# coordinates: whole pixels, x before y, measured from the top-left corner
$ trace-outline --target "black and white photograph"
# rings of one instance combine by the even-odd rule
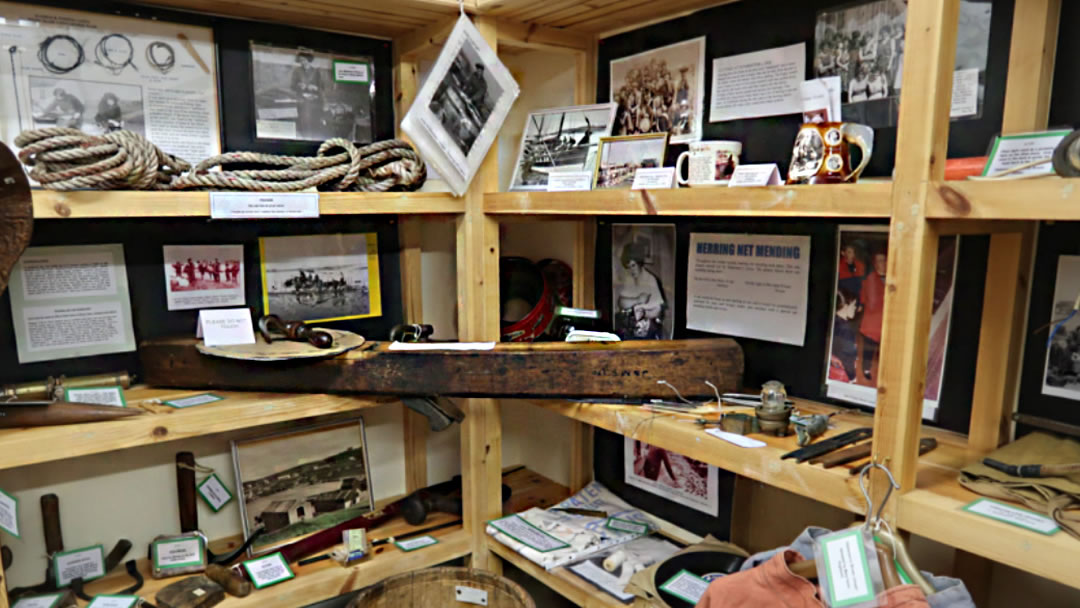
[[[612,224],[612,269],[614,333],[624,340],[669,339],[673,337],[675,309],[675,270],[676,232],[674,224]]]
[[[598,144],[601,138],[610,136],[617,106],[612,103],[549,109],[531,113],[528,117],[519,150],[517,162],[509,190],[522,191],[547,189],[549,175],[562,172],[583,172],[593,173],[596,164]]]
[[[718,469],[705,463],[625,436],[624,447],[624,482],[630,485],[699,511],[716,517],[719,508]]]
[[[1080,306],[1080,256],[1070,255],[1061,255],[1058,259],[1053,308],[1051,314],[1051,337],[1048,341],[1047,355],[1042,394],[1080,401],[1080,314],[1077,310]]]
[[[657,133],[627,136],[607,137],[600,138],[598,157],[594,173],[593,189],[628,189],[632,187],[638,168],[661,168],[664,164],[668,138],[666,133]]]
[[[362,418],[341,423],[305,428],[257,438],[232,441],[232,452],[245,536],[249,536],[260,527],[266,530],[252,545],[252,553],[264,552],[298,537],[329,528],[374,510],[374,502],[370,481],[370,470]]]
[[[265,314],[274,314],[286,320],[331,321],[377,317],[382,315],[377,239],[374,233],[260,237],[260,249],[263,303]]]
[[[452,192],[460,196],[464,193],[487,153],[520,91],[519,86],[480,33],[467,17],[462,15],[444,46],[411,108],[402,122],[402,129],[411,139],[421,155],[446,181]]]
[[[286,48],[253,42],[251,46],[253,98],[255,106],[256,137],[262,139],[321,141],[336,138],[365,143],[373,141],[374,87],[374,63],[371,57],[342,55],[301,48]]]
[[[243,250],[243,245],[165,245],[163,249],[164,267],[168,310],[188,310],[240,305],[245,305]]]
[[[824,142],[818,128],[803,128],[798,134],[794,143],[792,160],[789,169],[789,179],[798,179],[807,180],[817,175],[821,168],[824,161]]]
[[[145,126],[142,87],[135,85],[29,76],[33,124],[35,128],[62,127],[78,129],[90,134],[98,135],[121,130],[129,130],[145,135]]]
[[[685,143],[701,140],[705,81],[705,36],[610,61],[610,85],[611,99],[618,104],[618,113],[613,131],[614,135],[629,135],[666,132],[670,134],[672,143]]]
[[[815,31],[814,72],[816,78],[839,76],[841,80],[842,115],[844,120],[862,123],[874,128],[893,127],[897,124],[904,55],[907,2],[903,0],[873,0],[841,8],[824,10],[818,13]],[[957,49],[956,70],[978,70],[978,81],[970,84],[977,86],[978,105],[974,114],[953,112],[953,118],[977,116],[982,106],[985,84],[985,72],[988,58],[992,3],[988,0],[965,0],[961,2]]]

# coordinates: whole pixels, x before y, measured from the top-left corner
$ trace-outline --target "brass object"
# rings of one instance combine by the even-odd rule
[[[828,422],[832,414],[816,414],[807,416],[796,416],[791,419],[794,423],[797,437],[797,442],[800,447],[808,445],[812,441],[826,432],[828,428]]]
[[[781,437],[789,435],[788,427],[793,407],[788,404],[786,389],[782,383],[772,379],[763,385],[761,393],[761,404],[754,407],[761,432]]]
[[[113,373],[84,376],[68,377],[62,375],[57,377],[50,376],[48,380],[5,385],[0,388],[0,398],[55,400],[62,400],[66,389],[89,388],[119,386],[124,389],[130,388],[132,381],[130,375],[125,371]]]
[[[744,435],[762,432],[758,420],[755,416],[743,413],[729,413],[723,415],[720,422],[721,429],[726,432],[734,433]]]

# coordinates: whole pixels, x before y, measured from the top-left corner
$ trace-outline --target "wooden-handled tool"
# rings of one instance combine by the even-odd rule
[[[1080,473],[1080,463],[1049,465],[1030,464],[1026,465],[1012,465],[986,457],[982,462],[984,465],[1014,477],[1029,478],[1062,477]]]
[[[259,319],[258,326],[261,334],[268,343],[272,343],[276,339],[284,339],[294,341],[305,341],[317,348],[326,349],[333,347],[334,337],[326,331],[315,329],[307,325],[302,321],[284,321],[276,315],[266,315]]]

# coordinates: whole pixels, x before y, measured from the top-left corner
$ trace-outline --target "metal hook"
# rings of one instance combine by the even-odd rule
[[[899,490],[900,486],[895,480],[890,470],[885,466],[876,462],[870,462],[860,471],[858,483],[867,504],[866,521],[865,525],[868,527],[872,521],[876,522],[881,520],[881,516],[887,503],[894,489]],[[865,486],[865,480],[868,476],[869,472],[872,468],[877,468],[883,471],[889,479],[890,485],[876,514],[872,520],[871,515],[873,512],[873,502]]]

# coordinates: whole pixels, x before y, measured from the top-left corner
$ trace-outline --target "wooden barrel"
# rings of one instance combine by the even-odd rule
[[[472,605],[482,605],[459,602],[457,597],[458,587],[463,587],[466,594],[471,590],[487,592],[487,608],[535,608],[535,603],[524,589],[510,580],[486,571],[452,567],[439,567],[396,575],[365,589],[349,604],[348,608],[467,608]]]

